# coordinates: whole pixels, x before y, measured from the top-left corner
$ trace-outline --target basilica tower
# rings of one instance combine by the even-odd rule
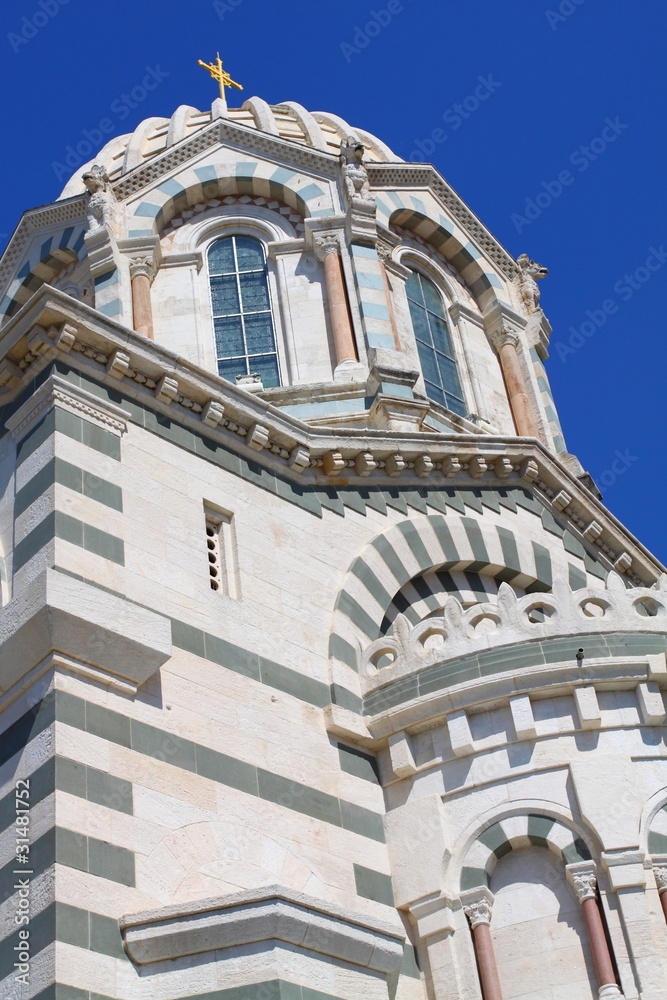
[[[0,262],[0,810],[2,818],[0,984],[10,1000],[512,1000],[667,999],[667,770],[664,742],[667,634],[667,578],[661,565],[606,509],[593,481],[566,447],[545,370],[551,328],[540,306],[541,264],[507,252],[432,166],[403,162],[379,139],[329,114],[252,98],[235,110],[219,98],[206,113],[185,105],[112,141],[70,179],[57,202],[25,212]]]

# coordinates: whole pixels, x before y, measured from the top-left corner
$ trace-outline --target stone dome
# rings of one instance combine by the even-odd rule
[[[257,130],[328,153],[338,155],[342,138],[356,136],[366,146],[366,160],[373,162],[401,162],[400,158],[379,139],[363,130],[352,126],[336,115],[323,112],[310,112],[296,102],[284,102],[273,106],[258,97],[251,97],[239,109],[227,109],[223,101],[216,100],[209,111],[202,111],[187,105],[180,106],[170,118],[150,117],[141,122],[133,132],[113,138],[93,158],[74,173],[59,196],[59,200],[81,194],[85,191],[82,176],[94,162],[104,166],[111,180],[115,180],[184,139],[188,138],[217,119],[225,118],[233,124]]]

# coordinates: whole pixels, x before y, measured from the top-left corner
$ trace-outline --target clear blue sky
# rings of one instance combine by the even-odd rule
[[[420,142],[434,164],[511,253],[527,252],[551,270],[542,284],[542,302],[554,328],[549,372],[569,447],[601,484],[608,507],[663,561],[667,563],[667,526],[663,512],[667,470],[664,456],[667,268],[660,249],[667,244],[664,128],[666,7],[651,0],[577,0],[462,3],[404,0],[270,3],[266,0],[113,0],[20,0],[2,8],[0,84],[4,102],[5,154],[0,162],[4,195],[0,207],[1,246],[26,208],[52,201],[61,192],[57,164],[107,117],[119,135],[150,115],[169,116],[180,103],[206,108],[215,95],[215,85],[195,63],[221,50],[227,68],[246,88],[240,99],[257,94],[271,103],[294,99],[312,110],[327,110],[377,135],[404,158],[416,158]],[[139,105],[122,97],[141,84],[149,66],[161,80]],[[481,102],[473,97],[482,77],[487,83]]]

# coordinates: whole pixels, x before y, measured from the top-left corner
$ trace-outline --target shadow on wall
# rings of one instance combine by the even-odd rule
[[[499,862],[492,876],[490,887],[495,896],[491,928],[503,996],[508,1000],[525,994],[546,999],[566,994],[571,1000],[588,1000],[597,993],[597,983],[581,908],[566,880],[565,867],[544,847],[513,851]]]

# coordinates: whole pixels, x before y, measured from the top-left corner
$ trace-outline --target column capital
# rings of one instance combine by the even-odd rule
[[[516,349],[519,343],[519,335],[518,330],[508,323],[504,321],[497,327],[489,332],[489,337],[494,347],[498,350],[505,346],[510,345]]]
[[[134,278],[140,275],[147,276],[151,281],[157,272],[155,257],[151,251],[134,256],[130,258],[130,277]]]
[[[464,911],[470,922],[471,927],[474,928],[482,924],[489,925],[491,920],[492,908],[489,902],[483,900],[478,902],[464,906]]]
[[[597,899],[597,879],[595,865],[593,862],[582,862],[566,866],[566,872],[567,878],[573,888],[579,902],[583,904],[587,899]]]
[[[332,232],[314,235],[313,240],[313,248],[318,259],[322,261],[330,254],[340,255],[341,251],[341,239],[340,234]]]
[[[468,919],[473,930],[480,925],[489,925],[491,920],[494,897],[488,888],[482,887],[461,894],[460,900],[465,914]]]
[[[667,861],[658,865],[654,865],[653,870],[658,890],[660,894],[667,892]]]

